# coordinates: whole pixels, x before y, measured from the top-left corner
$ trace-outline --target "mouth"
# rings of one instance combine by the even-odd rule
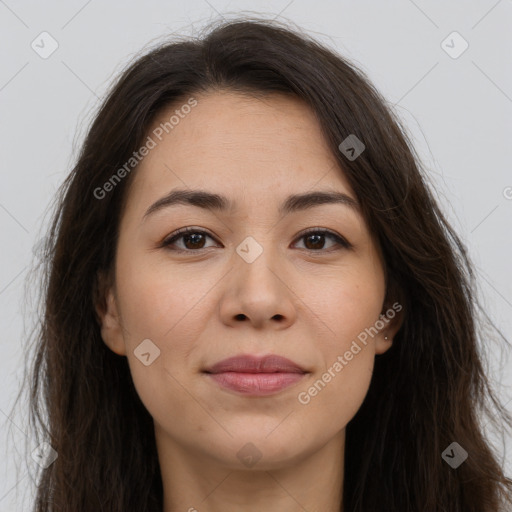
[[[296,363],[284,357],[273,355],[259,357],[248,355],[242,355],[226,359],[219,362],[203,371],[214,381],[223,388],[247,396],[262,396],[275,394],[302,380],[309,372]]]

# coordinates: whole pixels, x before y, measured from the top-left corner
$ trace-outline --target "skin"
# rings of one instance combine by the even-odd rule
[[[313,112],[299,100],[276,94],[260,100],[225,90],[195,96],[199,104],[141,161],[130,188],[120,226],[113,285],[106,291],[106,309],[100,312],[103,340],[113,352],[127,357],[136,390],[153,419],[164,488],[164,512],[297,511],[339,511],[342,495],[345,428],[361,405],[370,385],[375,356],[388,350],[400,325],[400,314],[387,323],[308,404],[299,403],[298,394],[308,390],[366,328],[373,326],[385,309],[385,274],[380,252],[360,213],[344,204],[324,204],[282,217],[277,210],[288,195],[316,190],[335,190],[356,197],[330,152]],[[309,371],[298,383],[267,397],[247,397],[222,388],[201,370],[221,360],[238,354],[279,354],[296,362]],[[225,195],[237,202],[236,209],[215,213],[189,205],[175,205],[142,219],[149,206],[175,188],[203,189]],[[178,240],[173,245],[189,252],[179,253],[160,244],[176,230],[189,226],[208,232],[202,241]],[[354,247],[348,250],[326,235],[323,244],[299,235],[308,228],[326,228],[346,238]],[[248,235],[254,238],[264,250],[256,260],[249,264],[235,250]],[[160,349],[160,355],[146,367],[133,352],[147,338]],[[262,457],[250,468],[236,454],[249,442],[255,446],[244,449]],[[176,104],[157,119],[155,126],[170,118]]]

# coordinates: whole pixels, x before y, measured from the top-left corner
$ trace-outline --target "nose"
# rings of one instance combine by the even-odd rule
[[[297,296],[293,291],[290,274],[283,271],[283,266],[277,264],[275,253],[265,249],[255,261],[249,263],[237,254],[234,255],[235,261],[232,269],[226,277],[220,308],[220,314],[223,322],[228,325],[235,326],[243,321],[258,329],[262,329],[266,327],[274,329],[285,329],[295,322]]]

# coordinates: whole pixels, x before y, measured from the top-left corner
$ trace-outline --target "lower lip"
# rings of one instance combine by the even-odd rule
[[[292,385],[302,379],[305,374],[301,373],[250,373],[224,372],[215,374],[207,374],[214,380],[223,387],[242,394],[254,396],[262,396],[274,394]]]

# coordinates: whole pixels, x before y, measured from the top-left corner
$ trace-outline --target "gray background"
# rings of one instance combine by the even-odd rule
[[[0,73],[1,151],[0,221],[2,241],[0,261],[0,307],[2,351],[0,361],[0,511],[28,510],[31,488],[22,458],[24,442],[27,434],[26,410],[10,414],[15,395],[19,388],[25,356],[22,349],[24,333],[34,322],[33,306],[25,302],[23,286],[32,261],[34,244],[44,232],[47,219],[43,216],[54,193],[71,168],[94,108],[120,70],[142,49],[173,33],[192,35],[207,22],[219,16],[231,18],[242,11],[291,20],[360,66],[396,109],[403,120],[437,190],[440,203],[468,248],[477,270],[482,299],[492,319],[508,339],[512,339],[512,290],[511,263],[512,176],[511,172],[512,92],[511,52],[512,0],[452,1],[330,1],[283,0],[254,2],[244,1],[208,0],[130,2],[86,0],[36,2],[0,0],[0,45],[2,52]],[[487,349],[491,379],[507,409],[512,410],[512,363],[510,354],[495,346]],[[44,60],[30,45],[45,30],[60,45],[53,54]],[[457,59],[449,55],[442,42],[455,30],[470,45]],[[506,446],[497,445],[511,475],[512,439],[506,438]],[[453,55],[461,49],[462,40],[450,37],[447,41]]]

